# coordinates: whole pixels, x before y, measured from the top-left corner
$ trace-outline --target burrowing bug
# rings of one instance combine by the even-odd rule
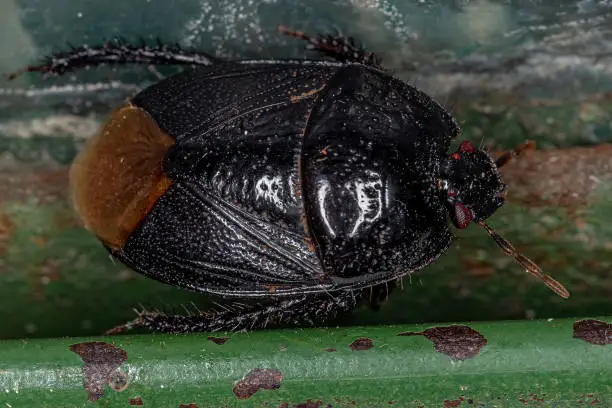
[[[426,94],[392,76],[382,67],[380,58],[355,45],[353,39],[330,35],[313,37],[281,27],[279,31],[300,39],[329,58],[322,60],[255,60],[223,61],[209,55],[160,44],[154,47],[113,42],[97,47],[81,47],[49,57],[44,64],[24,69],[52,75],[105,63],[176,64],[194,66],[145,89],[117,110],[74,162],[70,175],[75,205],[86,226],[118,260],[148,277],[187,289],[234,297],[277,297],[273,304],[222,308],[219,312],[183,317],[143,311],[136,320],[114,330],[143,326],[155,331],[183,332],[264,327],[269,322],[308,323],[354,306],[358,292],[412,274],[435,261],[453,242],[447,218],[459,229],[477,222],[507,254],[564,298],[569,292],[483,222],[504,203],[505,188],[497,170],[524,147],[502,155],[497,161],[467,140],[449,155],[450,143],[461,131],[450,113]]]

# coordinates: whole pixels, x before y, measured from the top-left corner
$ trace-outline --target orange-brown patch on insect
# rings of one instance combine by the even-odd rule
[[[309,90],[298,95],[292,95],[290,96],[290,100],[292,103],[296,103],[302,100],[310,97],[315,95],[323,89],[323,87]]]
[[[310,252],[315,252],[316,248],[315,249],[315,245],[312,239],[308,237],[305,237],[303,240],[307,247]]]
[[[110,247],[116,249],[121,248],[158,199],[170,186],[171,182],[163,172],[162,163],[167,152],[175,141],[161,130],[147,112],[128,103],[114,112],[96,136],[91,139],[85,149],[76,158],[70,170],[70,180],[74,204],[86,227]]]

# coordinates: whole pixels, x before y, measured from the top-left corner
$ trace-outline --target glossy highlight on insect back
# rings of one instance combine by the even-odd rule
[[[229,305],[218,311],[196,316],[177,316],[144,311],[134,321],[116,328],[115,332],[141,325],[156,331],[184,332],[265,327],[268,323],[311,324],[353,307],[363,290],[413,274],[435,261],[452,243],[450,224],[463,229],[474,223],[481,225],[507,255],[562,296],[569,296],[566,290],[484,222],[503,204],[506,189],[497,170],[529,146],[521,146],[496,161],[485,151],[464,140],[455,152],[449,152],[452,140],[461,133],[455,119],[427,94],[387,73],[378,57],[357,46],[352,39],[333,35],[313,37],[281,27],[279,31],[303,40],[331,60],[255,60],[223,61],[203,53],[188,52],[176,47],[108,43],[98,48],[80,47],[54,56],[44,65],[24,69],[52,75],[103,63],[120,63],[197,65],[143,90],[115,112],[74,163],[71,174],[75,205],[88,229],[97,235],[114,257],[145,276],[186,289],[232,297],[276,298],[275,302],[250,307]]]

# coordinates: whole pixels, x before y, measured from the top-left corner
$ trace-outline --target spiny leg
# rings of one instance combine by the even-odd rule
[[[357,298],[353,292],[343,292],[335,294],[303,295],[295,298],[285,299],[270,305],[255,305],[251,306],[238,304],[227,306],[219,306],[223,310],[189,316],[181,315],[172,315],[155,312],[142,311],[134,321],[118,326],[106,332],[106,334],[114,334],[135,328],[145,328],[152,332],[177,333],[183,333],[250,330],[262,329],[268,326],[281,324],[294,325],[306,324],[310,325],[327,320],[335,316],[340,312],[352,309],[356,304]]]
[[[315,37],[310,36],[300,31],[290,29],[282,25],[278,27],[280,33],[304,40],[308,43],[307,48],[317,51],[340,62],[354,62],[375,67],[380,69],[384,69],[382,66],[382,59],[374,53],[366,52],[362,46],[356,45],[353,37],[345,37],[339,33],[335,35],[323,35],[319,34]]]
[[[28,67],[8,75],[8,79],[13,79],[27,72],[41,72],[45,77],[54,76],[60,76],[68,72],[108,64],[174,65],[211,65],[222,60],[205,53],[182,49],[179,45],[165,45],[158,40],[157,45],[148,47],[143,40],[139,45],[130,44],[122,40],[114,40],[95,47],[90,47],[86,45],[71,48],[69,51],[57,53],[45,58],[42,64]]]

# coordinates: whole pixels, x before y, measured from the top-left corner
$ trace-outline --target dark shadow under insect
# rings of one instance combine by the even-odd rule
[[[385,72],[380,58],[339,34],[313,37],[279,26],[279,32],[302,40],[329,59],[224,61],[210,55],[163,44],[134,46],[124,41],[109,42],[99,47],[77,47],[10,75],[10,79],[29,71],[51,76],[103,64],[187,65],[194,68],[168,78],[142,91],[114,113],[73,164],[70,174],[76,208],[88,229],[97,236],[116,259],[148,277],[182,288],[234,298],[273,298],[273,303],[247,306],[236,302],[221,306],[216,311],[185,316],[142,311],[135,320],[108,331],[114,333],[137,327],[164,332],[185,332],[254,329],[281,324],[316,324],[355,307],[359,298],[368,295],[373,308],[394,286],[394,282],[431,264],[450,246],[453,238],[448,221],[461,230],[473,223],[481,225],[507,255],[561,296],[570,296],[565,289],[484,222],[504,203],[505,186],[497,170],[531,145],[525,144],[495,160],[466,140],[449,156],[450,143],[461,131],[452,116],[429,96]]]

